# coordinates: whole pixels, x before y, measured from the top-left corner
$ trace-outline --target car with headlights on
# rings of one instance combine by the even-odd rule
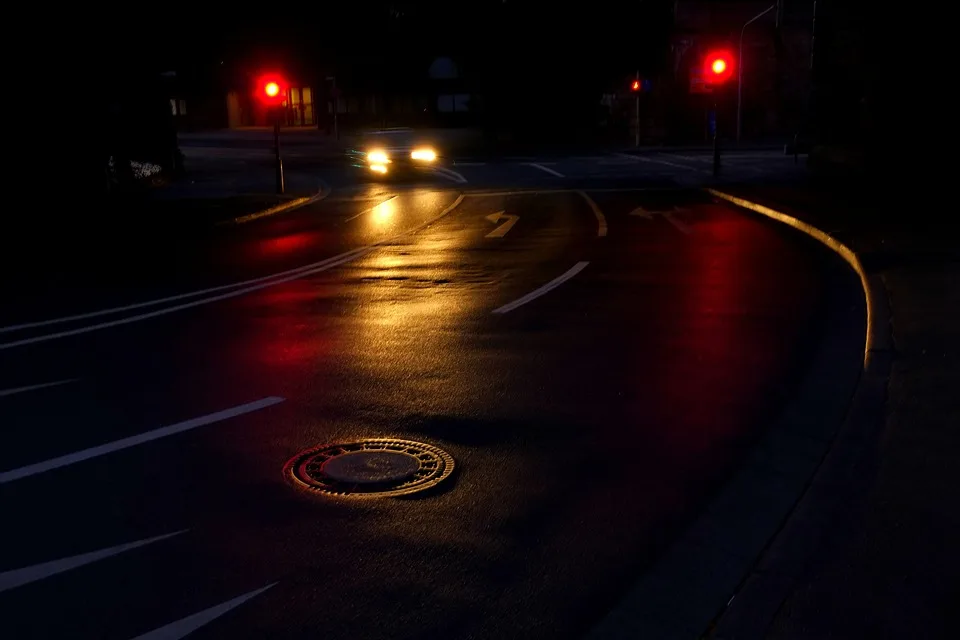
[[[360,136],[359,144],[347,151],[352,165],[374,176],[392,176],[405,174],[420,169],[428,169],[435,165],[438,159],[438,154],[434,146],[428,141],[421,138],[412,128],[389,128],[366,132]]]

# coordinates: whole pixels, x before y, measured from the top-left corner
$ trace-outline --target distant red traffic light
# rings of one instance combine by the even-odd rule
[[[704,79],[710,84],[719,85],[729,80],[732,75],[734,64],[733,56],[727,51],[715,51],[710,53],[705,57]]]
[[[632,82],[631,89],[633,91],[640,91],[641,87],[641,84],[639,80],[635,80]]]
[[[276,74],[266,74],[257,79],[255,95],[263,103],[268,106],[280,106],[286,98],[287,89],[287,85],[284,79],[280,76]]]

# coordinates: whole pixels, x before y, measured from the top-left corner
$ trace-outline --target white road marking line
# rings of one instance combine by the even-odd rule
[[[275,397],[268,397],[263,399],[150,431],[41,462],[0,473],[0,485],[74,464],[159,439],[263,409],[283,402],[285,398]]]
[[[266,591],[278,583],[273,583],[264,587],[247,593],[228,601],[183,618],[179,620],[136,637],[132,640],[179,640],[185,637],[251,599]]]
[[[520,218],[516,215],[506,214],[503,210],[489,215],[485,218],[498,225],[502,219],[507,218],[505,222],[489,233],[484,237],[489,238],[502,238],[508,233]]]
[[[434,171],[440,175],[460,184],[467,183],[467,179],[460,173],[456,171],[443,167],[433,167]]]
[[[586,267],[590,263],[587,261],[582,261],[577,263],[565,273],[528,294],[510,303],[496,309],[491,313],[500,314],[505,314],[549,292],[575,276]]]
[[[366,209],[355,215],[345,219],[343,222],[348,222],[367,214],[370,213],[382,205],[395,199],[399,196],[393,195],[382,201],[372,207]]]
[[[527,162],[526,165],[533,167],[559,178],[565,178],[564,174],[561,173],[549,167],[545,166],[541,163],[531,162]]]
[[[703,157],[684,155],[661,152],[660,151],[660,155],[675,158],[681,160],[699,162],[712,162],[712,157]]]
[[[454,161],[453,164],[455,166],[485,166],[488,164],[485,162],[458,162]]]
[[[0,391],[0,397],[5,397],[36,390],[43,389],[70,383],[77,381],[77,379],[68,379],[57,381],[1,390]]]
[[[116,326],[120,326],[235,297],[322,272],[364,256],[382,245],[425,228],[453,211],[464,199],[464,194],[460,194],[456,200],[438,215],[417,226],[385,239],[316,263],[256,280],[259,284],[211,297],[204,298],[142,314],[70,330],[0,344],[0,351],[75,335],[79,335]],[[235,284],[214,289],[219,290],[239,286]],[[277,277],[287,273],[291,274],[284,277]],[[186,294],[173,299],[190,296]],[[147,306],[141,304],[132,307]]]
[[[689,171],[704,173],[708,173],[706,170],[660,159],[638,156],[638,160],[642,162],[653,163],[679,168],[683,168]]]
[[[598,237],[606,237],[608,230],[606,218],[596,203],[585,191],[580,190],[576,192],[583,197],[591,208],[598,222]]]
[[[94,551],[5,572],[0,574],[0,592],[10,590],[114,556],[128,551],[183,534],[189,530],[182,530],[175,532],[153,537]]]

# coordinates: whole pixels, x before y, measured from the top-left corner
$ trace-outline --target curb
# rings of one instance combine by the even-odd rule
[[[291,211],[296,209],[322,200],[329,196],[332,190],[326,183],[322,183],[319,191],[312,196],[299,197],[263,210],[228,220],[218,223],[218,226],[233,225],[238,225],[243,224],[266,217]]]
[[[849,312],[849,297],[832,288],[828,314],[829,330],[775,423],[766,432],[741,467],[702,513],[648,570],[620,602],[585,636],[590,640],[610,640],[647,638],[687,640],[708,637],[761,637],[776,611],[796,576],[769,570],[772,552],[784,535],[794,529],[797,516],[835,450],[840,449],[842,433],[859,406],[876,407],[874,369],[888,359],[875,357],[881,344],[887,344],[879,334],[882,315],[875,302],[882,298],[854,252],[830,235],[785,213],[712,189],[705,189],[711,195],[790,226],[824,244],[847,262],[861,282],[867,319],[867,336],[863,330],[863,315]],[[810,526],[804,526],[800,538],[810,546]],[[730,614],[735,610],[748,614],[735,623]],[[791,562],[797,571],[805,566],[802,560]],[[776,560],[794,560],[781,552]],[[865,340],[864,351],[859,350],[860,338]]]
[[[876,450],[885,422],[887,388],[893,364],[893,344],[890,305],[881,276],[867,274],[855,252],[828,234],[800,220],[769,208],[713,189],[707,189],[712,195],[787,224],[808,233],[839,253],[859,275],[868,307],[868,322],[863,369],[847,414],[821,463],[783,525],[764,550],[754,567],[704,636],[712,638],[746,638],[765,637],[780,609],[791,594],[831,532],[842,530],[857,514],[856,503],[869,489],[871,479],[876,471]]]

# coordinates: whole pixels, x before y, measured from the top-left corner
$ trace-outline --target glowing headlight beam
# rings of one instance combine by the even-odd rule
[[[367,153],[367,160],[372,164],[384,165],[389,163],[389,158],[385,151],[378,150],[374,150]]]
[[[411,159],[420,161],[431,162],[436,161],[436,154],[434,150],[429,148],[419,148],[413,150],[411,153]]]

